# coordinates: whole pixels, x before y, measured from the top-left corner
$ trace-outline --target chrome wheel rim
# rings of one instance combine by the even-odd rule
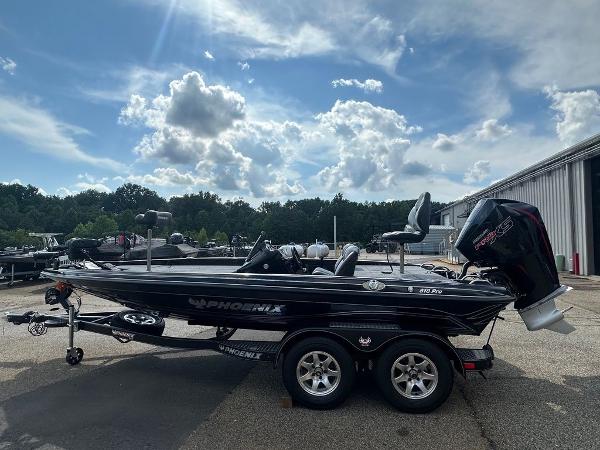
[[[315,396],[322,396],[330,394],[338,387],[341,377],[340,365],[333,356],[326,352],[322,351],[312,351],[304,355],[299,361],[296,372],[298,382],[304,391]]]
[[[126,313],[123,317],[124,320],[130,323],[140,325],[152,325],[157,323],[157,319],[151,315],[140,313]]]
[[[434,363],[426,356],[419,353],[406,353],[395,360],[391,369],[391,382],[395,389],[403,396],[410,399],[421,399],[426,397],[433,393],[438,383],[438,372]]]

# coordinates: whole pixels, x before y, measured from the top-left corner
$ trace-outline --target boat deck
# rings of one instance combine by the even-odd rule
[[[152,272],[185,273],[202,273],[200,274],[230,273],[234,272],[237,266],[225,265],[167,265],[157,264],[152,266]],[[373,264],[363,265],[357,264],[354,276],[362,278],[385,278],[396,277],[400,275],[398,264],[393,264],[391,269],[388,264],[383,263],[380,265]],[[415,276],[421,279],[425,276],[439,276],[419,266],[406,265],[403,277]],[[125,270],[135,272],[141,272],[146,271],[146,265],[129,265],[127,266],[120,266]]]

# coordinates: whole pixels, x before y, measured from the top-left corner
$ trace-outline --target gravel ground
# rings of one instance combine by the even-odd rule
[[[0,448],[72,449],[89,448],[220,448],[227,449],[324,447],[329,448],[378,448],[416,446],[423,448],[529,448],[568,447],[597,448],[600,437],[600,301],[597,294],[600,282],[566,275],[562,281],[575,287],[558,301],[561,307],[574,306],[567,314],[576,331],[566,337],[548,331],[528,332],[514,311],[504,312],[505,321],[498,322],[492,341],[497,358],[487,380],[472,374],[467,381],[458,377],[449,400],[436,412],[425,415],[405,415],[390,408],[380,396],[368,375],[361,376],[351,397],[334,411],[313,411],[299,407],[283,408],[281,400],[287,396],[278,371],[268,364],[256,364],[204,351],[174,351],[137,343],[121,345],[109,337],[83,333],[76,334],[76,344],[86,351],[83,363],[72,368],[65,363],[66,330],[50,329],[45,337],[32,338],[24,327],[3,323],[0,336]],[[0,285],[0,311],[48,310],[42,306],[46,283],[27,283],[8,289]],[[215,331],[169,321],[166,327],[169,335],[182,336]],[[86,295],[83,310],[114,309],[114,304]],[[238,338],[277,339],[278,333],[242,332]],[[458,346],[481,346],[486,338],[462,337],[455,340]]]

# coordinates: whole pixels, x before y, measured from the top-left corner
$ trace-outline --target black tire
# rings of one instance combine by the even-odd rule
[[[342,345],[330,339],[321,337],[310,337],[295,344],[286,352],[282,367],[283,381],[286,388],[294,401],[309,408],[316,409],[328,409],[333,408],[342,403],[350,393],[356,377],[356,373],[352,356]],[[310,393],[311,386],[306,385],[304,389],[298,378],[297,371],[302,375],[308,374],[310,370],[300,365],[307,359],[314,363],[314,359],[308,355],[319,352],[317,358],[321,364],[326,363],[328,356],[333,359],[326,367],[322,367],[315,372],[315,378],[322,376],[331,387],[327,388],[325,382],[317,380],[317,390],[321,388],[321,393]],[[333,373],[337,366],[339,376],[335,377],[326,373]],[[312,386],[312,378],[306,382]]]
[[[84,354],[83,350],[80,348],[74,348],[76,355],[70,355],[72,354],[68,351],[67,350],[66,361],[68,364],[73,366],[78,364],[82,361]]]
[[[165,326],[165,322],[163,318],[155,315],[140,311],[132,310],[125,310],[118,313],[111,318],[110,325],[133,332],[159,336],[163,334]]]
[[[401,411],[409,413],[426,413],[432,411],[444,403],[452,390],[454,375],[450,360],[446,353],[438,346],[426,340],[420,339],[407,339],[396,342],[386,349],[377,360],[375,371],[376,381],[386,400]],[[410,359],[401,357],[413,354],[414,368],[410,369]],[[403,366],[409,369],[406,373],[394,365],[397,361]],[[393,375],[400,380],[397,384],[392,380]],[[425,387],[424,392],[419,386]],[[428,358],[430,364],[426,363]],[[420,383],[418,386],[413,383]],[[433,379],[429,378],[434,375]]]

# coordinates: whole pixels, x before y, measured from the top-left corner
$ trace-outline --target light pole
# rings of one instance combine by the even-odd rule
[[[338,257],[337,242],[337,218],[334,214],[333,226],[334,238],[334,254],[336,258]]]

